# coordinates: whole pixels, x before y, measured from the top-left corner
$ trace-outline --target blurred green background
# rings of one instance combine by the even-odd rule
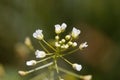
[[[80,43],[86,41],[88,42],[89,46],[89,47],[79,54],[76,54],[71,57],[69,56],[68,58],[75,62],[81,63],[83,66],[83,70],[77,74],[89,74],[93,75],[93,79],[91,80],[119,80],[120,72],[120,1],[118,0],[0,0],[0,65],[0,80],[24,80],[16,73],[20,69],[25,69],[25,60],[29,60],[28,59],[30,55],[26,53],[30,53],[22,43],[24,43],[24,39],[28,36],[32,39],[33,43],[35,46],[37,45],[36,41],[32,38],[32,34],[35,30],[39,28],[44,30],[44,34],[47,41],[48,40],[54,38],[54,25],[57,24],[61,24],[64,22],[69,25],[68,26],[67,30],[69,31],[67,32],[71,31],[72,27],[76,27],[80,29],[81,29],[82,33],[78,41]]]

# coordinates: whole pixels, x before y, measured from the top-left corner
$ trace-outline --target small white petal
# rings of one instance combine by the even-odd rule
[[[33,37],[37,39],[42,40],[44,36],[43,37],[42,30],[39,29],[37,30],[33,33]]]
[[[72,64],[72,66],[75,70],[80,71],[82,68],[83,67],[79,64],[76,63]]]
[[[37,38],[37,34],[35,33],[33,33],[33,37],[36,38]]]
[[[68,26],[64,23],[63,22],[61,26],[61,30],[63,33],[66,28]]]
[[[63,33],[66,28],[68,26],[64,23],[63,22],[61,26],[58,24],[55,25],[55,32],[56,34],[60,34],[62,31]]]
[[[56,34],[60,34],[61,32],[61,27],[58,23],[56,26],[55,24],[55,32]]]
[[[81,32],[80,30],[75,28],[76,27],[73,27],[71,36],[74,38],[77,38],[78,36]]]
[[[36,31],[37,34],[41,34],[42,32],[43,31],[39,29],[37,30]]]
[[[87,42],[83,42],[85,43],[80,44],[79,49],[82,50],[84,48],[88,47],[88,46]]]
[[[34,60],[29,60],[31,61],[27,61],[26,64],[28,66],[32,66],[36,65],[37,62]]]
[[[47,54],[43,51],[36,50],[35,52],[36,58],[44,58],[46,55]]]

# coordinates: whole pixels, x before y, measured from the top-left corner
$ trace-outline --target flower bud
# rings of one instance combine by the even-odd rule
[[[27,61],[26,64],[28,66],[32,66],[36,65],[37,62],[34,60],[29,60],[31,61]]]
[[[86,76],[82,76],[81,79],[84,80],[91,80],[92,79],[92,75],[84,75]]]
[[[72,37],[70,35],[66,35],[65,38],[67,40],[68,40]]]
[[[82,68],[82,66],[76,63],[72,64],[72,66],[75,70],[80,71]]]
[[[55,36],[55,39],[58,40],[59,40],[59,36]]]
[[[72,45],[74,43],[70,41],[69,40],[68,45]]]
[[[85,43],[80,44],[79,49],[81,50],[87,47],[88,47],[87,42],[83,42]]]
[[[24,76],[28,74],[28,72],[24,71],[18,71],[18,73],[22,76]]]
[[[60,40],[63,42],[61,43],[65,43],[65,39]]]
[[[72,47],[76,47],[77,45],[77,43],[75,42],[73,42]]]
[[[35,52],[36,58],[44,58],[46,55],[47,54],[43,51],[36,50]]]

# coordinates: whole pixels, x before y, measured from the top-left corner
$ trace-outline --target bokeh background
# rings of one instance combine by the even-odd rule
[[[44,30],[43,34],[44,33],[46,40],[49,40],[54,38],[54,25],[57,24],[62,24],[64,21],[67,25],[68,23],[67,33],[71,31],[72,27],[76,27],[80,29],[81,29],[82,32],[79,39],[78,38],[78,43],[82,42],[87,41],[89,45],[89,47],[81,52],[76,52],[79,53],[68,57],[66,57],[74,62],[82,63],[83,67],[82,71],[77,73],[84,75],[89,74],[93,75],[93,79],[91,80],[119,80],[120,72],[120,1],[118,0],[0,0],[0,80],[23,80],[23,78],[22,77],[18,75],[17,71],[20,69],[25,69],[25,60],[28,60],[31,52],[23,45],[24,41],[24,39],[28,36],[30,37],[34,45],[34,46],[38,47],[37,44],[36,40],[33,39],[32,34],[35,30],[39,28]],[[74,80],[74,79],[68,77],[69,79]]]

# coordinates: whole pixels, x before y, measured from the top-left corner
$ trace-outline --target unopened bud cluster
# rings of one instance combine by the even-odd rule
[[[37,50],[34,49],[35,52],[34,53],[36,58],[40,59],[39,61],[35,60],[32,60],[26,61],[26,65],[28,66],[32,66],[37,65],[37,64],[45,61],[49,62],[45,64],[44,65],[37,68],[35,70],[37,70],[52,66],[53,67],[56,69],[57,74],[59,74],[59,66],[57,61],[59,60],[57,59],[62,59],[66,62],[71,65],[71,67],[77,71],[79,71],[83,68],[82,67],[81,65],[77,63],[73,63],[66,59],[64,56],[69,55],[79,50],[83,50],[84,48],[88,47],[87,42],[81,43],[79,46],[80,47],[77,47],[78,45],[76,41],[75,43],[75,39],[76,39],[80,36],[78,35],[82,32],[80,30],[74,27],[73,28],[70,34],[68,34],[63,38],[61,38],[61,34],[66,30],[67,26],[65,23],[60,24],[62,25],[56,24],[55,27],[55,33],[56,33],[54,46],[50,45],[44,38],[43,31],[39,29],[37,30],[33,33],[33,37],[37,39],[38,40],[40,44],[43,49],[42,50],[40,49],[35,49]],[[25,75],[34,71],[34,70],[29,70],[31,71],[19,71],[18,73],[22,75]],[[30,41],[30,40],[27,39],[28,42],[24,42],[27,44],[25,45],[32,46],[31,42]],[[42,43],[46,44],[51,50],[49,51]],[[58,78],[59,80],[63,80],[65,79],[61,78],[61,76],[58,76]],[[69,50],[69,48],[71,49],[73,47],[77,49],[73,50]],[[70,52],[65,52],[65,53],[63,52],[67,49]],[[50,61],[47,60],[51,60],[49,59],[54,60],[50,62]]]

